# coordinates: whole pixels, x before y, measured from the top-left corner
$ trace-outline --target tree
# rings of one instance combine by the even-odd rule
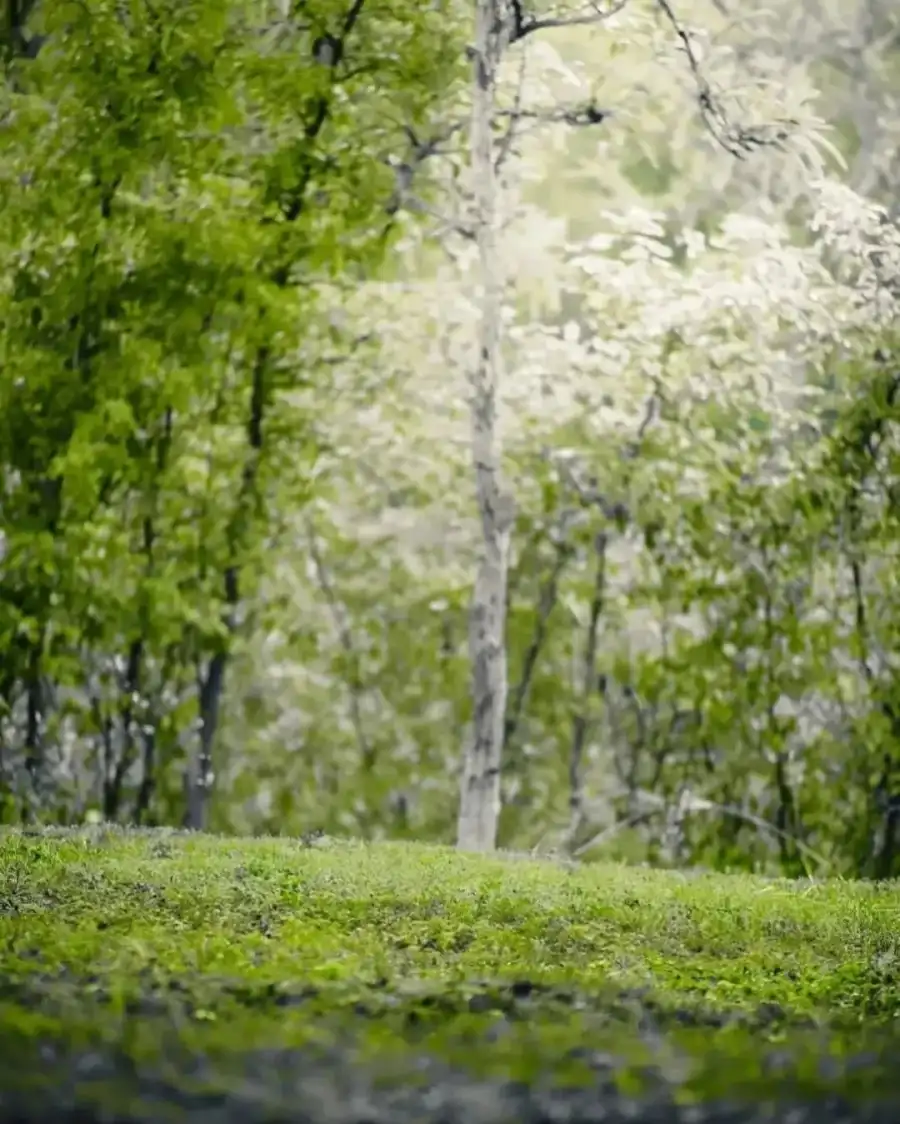
[[[473,704],[473,735],[464,763],[458,827],[458,846],[465,849],[492,850],[495,845],[500,802],[500,765],[507,692],[505,621],[509,543],[514,519],[513,496],[501,484],[499,436],[497,430],[497,391],[501,362],[501,323],[504,287],[503,264],[498,248],[493,132],[499,69],[511,31],[507,6],[500,0],[479,0],[476,6],[473,58],[473,102],[471,132],[471,163],[474,186],[474,226],[481,273],[481,314],[477,349],[472,378],[472,459],[484,547],[474,587],[470,628]]]
[[[124,781],[143,770],[132,811],[140,817],[181,759],[184,770],[184,817],[191,827],[205,826],[226,672],[254,587],[274,494],[290,490],[295,504],[305,503],[318,453],[306,389],[329,368],[308,363],[310,343],[328,333],[327,282],[342,270],[363,277],[383,256],[400,229],[387,213],[393,178],[387,160],[437,92],[452,87],[461,64],[447,46],[452,24],[414,3],[387,11],[323,0],[298,19],[281,4],[133,4],[124,12],[112,3],[11,6],[6,57],[2,243],[13,270],[3,292],[2,466],[9,499],[5,503],[3,694],[13,748],[21,733],[25,777],[17,770],[10,791],[38,812],[52,805],[66,725],[93,728],[104,814],[118,814]],[[52,705],[60,687],[70,693],[65,707]],[[165,727],[171,761],[160,761]]]
[[[699,231],[689,208],[670,217],[627,202],[596,211],[593,232],[569,239],[539,206],[518,204],[514,224],[501,232],[519,292],[505,297],[505,362],[513,375],[497,388],[506,420],[504,469],[516,488],[517,508],[508,633],[512,679],[503,767],[503,838],[518,845],[551,827],[565,792],[564,746],[574,742],[572,706],[583,707],[587,728],[581,772],[587,839],[605,802],[618,817],[624,804],[615,784],[619,769],[649,830],[677,811],[680,785],[698,783],[683,762],[711,732],[693,721],[702,675],[675,677],[676,659],[687,661],[677,604],[694,589],[690,567],[715,575],[715,524],[733,518],[712,498],[739,494],[723,483],[766,468],[768,442],[810,424],[811,398],[797,393],[799,376],[823,365],[849,315],[864,336],[874,324],[852,312],[853,288],[824,271],[820,246],[802,242],[802,231],[779,220],[767,196]],[[453,260],[365,289],[363,323],[382,339],[371,373],[378,410],[350,398],[331,419],[335,441],[355,450],[336,497],[320,513],[319,530],[334,593],[348,609],[362,682],[368,738],[381,745],[376,783],[356,781],[354,738],[349,736],[334,771],[333,813],[342,830],[359,830],[365,804],[369,831],[400,829],[380,804],[381,783],[406,789],[410,830],[451,835],[445,811],[452,787],[445,732],[469,722],[472,712],[458,693],[467,594],[466,569],[478,562],[482,530],[465,509],[467,423],[456,406],[464,403],[481,313],[470,211],[461,219],[436,216],[442,228],[458,227],[462,243],[444,243]],[[735,748],[713,775],[743,794],[764,779],[761,750],[746,746],[738,689],[748,678],[737,672],[727,684],[715,634],[707,639],[705,663],[724,672],[716,687],[716,731],[730,731]],[[308,757],[338,756],[333,728],[307,715],[320,713],[342,662],[316,664],[327,678],[299,691],[282,713],[313,733]],[[607,589],[598,630],[597,673],[609,686],[604,696],[569,685],[573,646],[580,667],[588,652],[598,533],[607,535]],[[682,538],[653,537],[654,521],[679,513],[695,491],[706,529],[695,556]],[[819,203],[836,187],[817,183],[815,114],[804,115],[792,89],[784,92],[789,113],[802,121],[796,142]],[[626,650],[648,617],[671,652]],[[709,145],[700,183],[719,180],[734,157]],[[614,178],[623,149],[623,129],[613,128],[601,169]],[[605,79],[620,69],[645,83],[644,63],[626,54],[601,68]],[[313,767],[289,757],[293,792],[314,784]],[[765,138],[775,93],[767,90],[764,120],[744,119],[746,135]],[[765,522],[740,505],[740,534],[765,534]],[[835,201],[826,226],[852,214],[850,199]],[[640,25],[632,39],[616,28],[616,40],[647,51]],[[678,127],[682,105],[675,100],[659,131]],[[730,562],[738,596],[746,552]],[[537,152],[520,134],[521,170]],[[299,579],[292,593],[312,613],[311,597]],[[772,167],[798,159],[763,150]],[[678,207],[689,189],[678,183],[671,191]],[[759,720],[756,704],[748,710],[747,734]],[[591,474],[606,503],[592,500]],[[642,804],[652,788],[660,809]],[[406,261],[422,268],[412,245]],[[585,470],[573,482],[567,466]],[[742,842],[743,854],[765,855]],[[512,210],[508,185],[502,207]]]
[[[473,683],[473,733],[464,761],[457,845],[485,851],[495,847],[500,806],[500,775],[507,701],[505,620],[509,538],[514,520],[512,496],[499,484],[500,447],[497,426],[497,386],[500,374],[503,268],[497,238],[495,174],[514,142],[519,121],[529,116],[575,124],[599,125],[608,114],[592,99],[576,111],[545,107],[537,113],[519,101],[505,115],[510,123],[495,155],[492,132],[500,114],[497,99],[501,68],[507,48],[540,30],[597,24],[625,9],[625,2],[603,8],[591,2],[576,14],[533,14],[525,3],[500,0],[481,0],[476,5],[471,136],[471,169],[474,198],[473,228],[479,255],[481,286],[481,317],[472,388],[472,452],[483,544],[473,596],[470,642]],[[731,122],[701,70],[689,30],[680,23],[668,0],[656,0],[655,6],[679,40],[697,84],[699,110],[712,136],[737,157],[757,148],[786,140],[788,133],[778,126],[755,129]]]

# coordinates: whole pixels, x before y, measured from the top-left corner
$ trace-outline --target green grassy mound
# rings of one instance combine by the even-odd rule
[[[610,866],[565,868],[552,863],[467,855],[437,846],[339,841],[237,840],[174,833],[92,830],[0,833],[0,1108],[36,1103],[52,1086],[56,1119],[78,1104],[82,1119],[180,1119],[234,1103],[238,1119],[378,1119],[374,1100],[468,1082],[483,1106],[502,1089],[506,1107],[483,1119],[557,1119],[512,1105],[530,1089],[584,1097],[614,1120],[614,1105],[661,1102],[677,1107],[758,1105],[776,1100],[850,1106],[891,1100],[900,1056],[900,886],[792,883],[739,876],[687,876]],[[358,1109],[314,1115],[309,1089],[324,1084]],[[601,1119],[568,1106],[561,1119]],[[434,1119],[418,1101],[409,1119]],[[369,1117],[357,1104],[367,1095]],[[469,1106],[459,1119],[476,1120]]]

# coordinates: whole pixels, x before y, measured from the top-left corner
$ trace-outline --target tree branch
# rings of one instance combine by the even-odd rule
[[[350,627],[344,610],[337,598],[319,547],[314,526],[311,519],[307,517],[306,524],[308,544],[319,584],[333,619],[341,646],[350,665],[349,693],[350,697],[351,717],[364,770],[369,773],[375,765],[375,753],[365,733],[360,697],[362,692],[362,682],[359,659]]]
[[[517,107],[505,110],[498,110],[494,116],[499,119],[512,117],[515,121],[532,120],[542,124],[563,123],[573,127],[581,127],[600,124],[613,115],[611,110],[600,108],[593,100],[583,105],[565,106],[544,109],[526,110]]]
[[[580,706],[574,717],[569,764],[570,808],[570,822],[563,841],[563,849],[571,854],[575,839],[584,819],[584,789],[583,764],[584,748],[590,724],[590,702],[596,677],[596,661],[598,628],[605,601],[606,587],[608,535],[602,531],[596,536],[595,549],[597,560],[583,660],[583,675]]]
[[[688,31],[677,17],[669,0],[656,0],[657,5],[681,42],[697,87],[697,100],[702,120],[713,139],[732,156],[742,160],[747,153],[761,147],[778,147],[788,139],[791,127],[796,127],[797,122],[791,119],[766,127],[751,129],[730,123],[724,110],[718,102],[708,81],[703,74]]]
[[[574,551],[569,543],[562,539],[556,544],[556,555],[552,569],[541,589],[535,626],[531,641],[525,655],[520,679],[513,693],[505,718],[503,743],[505,749],[510,745],[520,722],[538,658],[545,639],[548,621],[557,602],[559,581],[566,566],[574,556]]]
[[[511,0],[511,7],[513,15],[513,24],[510,42],[515,43],[536,32],[549,29],[599,24],[624,9],[630,0],[615,0],[605,11],[593,0],[588,0],[587,7],[592,11],[588,14],[578,16],[537,18],[526,15],[522,0]]]

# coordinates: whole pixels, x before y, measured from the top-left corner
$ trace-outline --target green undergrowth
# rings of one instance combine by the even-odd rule
[[[606,1068],[618,1087],[674,1079],[687,1099],[781,1088],[866,1093],[890,1089],[900,1033],[900,886],[772,881],[737,875],[685,875],[610,865],[564,868],[554,863],[469,855],[439,846],[323,840],[315,846],[288,839],[238,840],[180,833],[87,829],[36,833],[7,830],[0,835],[0,1054],[24,1078],[35,1044],[53,1042],[63,1050],[113,1043],[138,1065],[183,1055],[229,1059],[268,1048],[327,1051],[338,1044],[380,1073],[410,1074],[409,1060],[424,1052],[484,1077],[584,1082]]]

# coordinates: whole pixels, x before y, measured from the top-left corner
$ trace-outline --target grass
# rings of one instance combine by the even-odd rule
[[[0,834],[0,1052],[24,1082],[36,1046],[52,1041],[64,1050],[114,1044],[138,1065],[162,1064],[161,1041],[170,1056],[215,1058],[222,1073],[249,1050],[351,1048],[356,1062],[410,1077],[410,1059],[424,1052],[484,1077],[586,1081],[607,1056],[619,1085],[676,1076],[682,1097],[759,1096],[788,1087],[806,1096],[837,1090],[848,1097],[892,1088],[888,1057],[900,1040],[900,886],[843,882],[797,883],[734,875],[687,875],[609,865],[563,868],[550,862],[467,855],[440,846],[324,840],[313,846],[286,839],[240,840],[171,833],[97,829],[35,833],[7,830]],[[784,1072],[773,1072],[773,1059],[789,1045],[792,1060]],[[867,1068],[848,1061],[868,1049]]]

